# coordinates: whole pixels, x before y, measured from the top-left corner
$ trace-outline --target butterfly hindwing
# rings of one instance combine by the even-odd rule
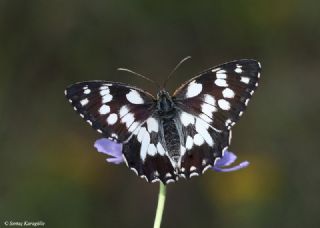
[[[179,163],[179,176],[186,178],[199,175],[205,172],[209,168],[214,166],[215,159],[222,156],[222,152],[228,145],[229,135],[229,131],[222,131],[217,129],[213,127],[195,114],[181,110],[178,114],[178,117],[181,124],[183,139],[183,144],[181,147],[181,151]]]
[[[125,142],[140,124],[141,124],[151,115],[154,110],[154,103],[152,95],[140,89],[120,83],[109,82],[105,81],[88,81],[86,82],[82,82],[69,86],[65,91],[66,96],[69,101],[84,120],[100,133],[109,138],[118,142]]]
[[[161,180],[164,183],[168,183],[176,180],[176,172],[172,164],[171,159],[168,155],[167,149],[164,141],[163,134],[160,133],[162,127],[159,118],[155,115],[150,117],[140,126],[136,130],[133,134],[127,143],[123,145],[123,153],[125,157],[127,165],[131,169],[139,176],[143,178],[146,178],[148,182],[153,182]]]

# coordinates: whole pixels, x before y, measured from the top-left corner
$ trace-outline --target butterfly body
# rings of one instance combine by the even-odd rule
[[[123,144],[123,155],[128,167],[141,177],[150,182],[161,181],[165,184],[176,181],[180,178],[190,178],[201,174],[214,165],[216,161],[222,157],[223,151],[227,149],[230,143],[232,126],[239,120],[257,86],[261,68],[259,63],[254,60],[238,60],[211,68],[199,74],[185,83],[176,90],[172,96],[165,90],[160,90],[155,98],[149,93],[138,88],[121,83],[102,81],[92,81],[77,83],[67,88],[65,93],[70,102],[83,119],[101,134],[110,139]]]

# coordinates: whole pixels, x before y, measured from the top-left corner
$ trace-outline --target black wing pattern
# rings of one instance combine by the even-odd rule
[[[74,108],[84,120],[100,133],[110,139],[123,144],[123,152],[127,166],[137,174],[151,182],[162,180],[164,183],[168,183],[175,178],[174,169],[169,158],[159,132],[159,119],[154,115],[156,102],[152,95],[138,88],[124,84],[105,81],[88,81],[74,84],[68,87],[65,91],[65,95]]]
[[[231,127],[237,122],[244,111],[252,95],[257,87],[261,69],[260,63],[254,60],[248,60],[244,59],[223,64],[209,69],[201,73],[188,81],[175,91],[173,98],[179,110],[179,115],[183,131],[185,143],[179,163],[180,169],[179,174],[183,177],[190,177],[201,174],[210,167],[213,166],[216,159],[221,157],[224,150],[229,146],[229,142],[231,138]]]

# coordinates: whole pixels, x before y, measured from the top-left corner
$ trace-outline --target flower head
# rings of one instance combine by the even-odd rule
[[[108,155],[112,157],[106,158],[107,162],[115,164],[120,164],[124,162],[122,151],[122,144],[117,143],[111,140],[105,138],[97,139],[93,146],[100,152]],[[237,157],[235,154],[229,151],[225,151],[223,154],[222,158],[218,159],[214,166],[211,169],[217,172],[229,172],[236,171],[243,168],[247,167],[250,163],[248,161],[244,161],[237,165],[236,166],[228,167],[229,166],[236,161]]]

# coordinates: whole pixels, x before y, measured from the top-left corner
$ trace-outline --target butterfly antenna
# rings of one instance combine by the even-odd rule
[[[117,70],[122,71],[128,72],[132,74],[142,78],[151,82],[157,86],[158,88],[156,89],[160,89],[160,85],[155,81],[141,74],[135,72],[131,70],[124,68],[117,68]]]
[[[183,58],[174,68],[170,73],[167,78],[163,84],[163,87],[164,89],[167,83],[171,77],[175,72],[183,63],[189,59],[191,59],[191,56],[186,56],[188,57]]]

